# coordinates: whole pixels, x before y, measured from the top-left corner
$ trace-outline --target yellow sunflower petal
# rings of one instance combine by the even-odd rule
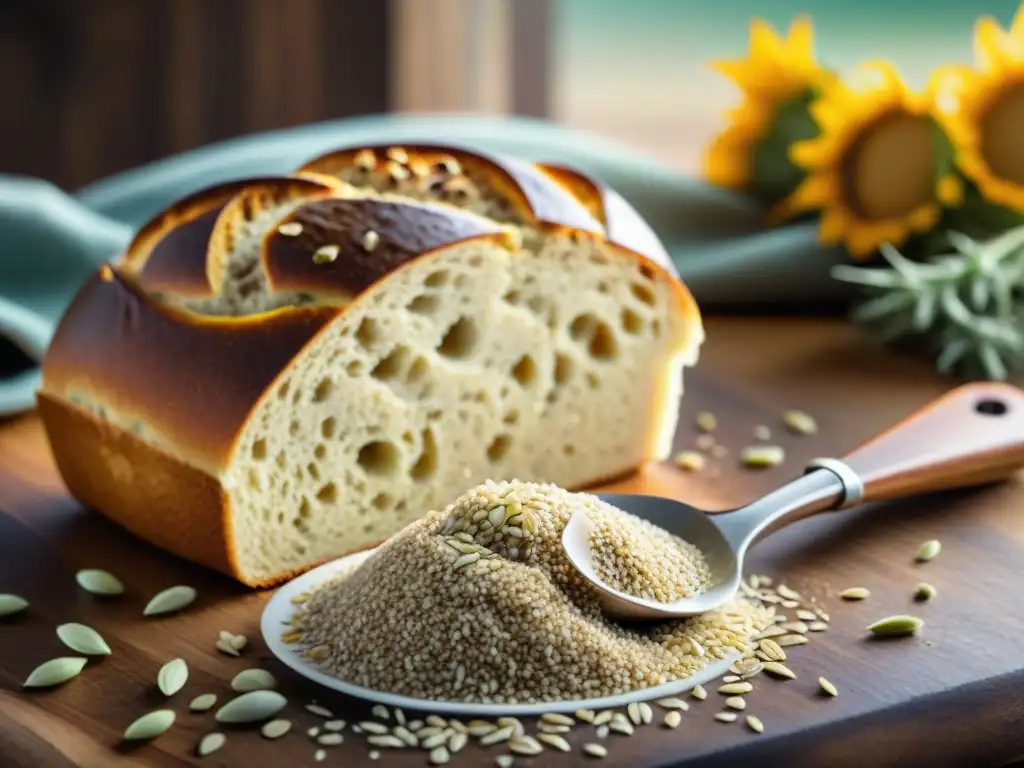
[[[809,60],[813,60],[813,24],[808,16],[804,15],[796,18],[791,24],[787,38],[787,45],[794,55]]]

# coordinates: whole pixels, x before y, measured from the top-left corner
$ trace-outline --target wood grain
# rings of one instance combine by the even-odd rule
[[[784,530],[755,547],[751,567],[818,598],[832,616],[832,628],[789,651],[798,679],[782,683],[760,675],[747,707],[767,725],[763,736],[712,720],[721,696],[694,703],[677,731],[647,727],[631,738],[612,735],[604,765],[648,768],[768,765],[851,768],[1000,766],[1024,756],[1024,662],[1021,655],[1024,536],[1024,488],[1017,479],[1000,485],[816,517]],[[314,689],[276,663],[258,639],[257,621],[267,593],[253,593],[228,580],[157,551],[80,507],[63,493],[35,416],[0,425],[0,591],[20,593],[33,602],[29,612],[0,622],[0,764],[7,766],[313,766],[314,744],[302,732],[318,720],[297,706],[316,697],[350,722],[366,714],[368,706]],[[667,494],[716,510],[735,506],[789,478],[811,457],[842,454],[950,387],[917,362],[872,348],[851,328],[836,320],[712,319],[701,365],[690,377],[676,445],[692,445],[695,411],[709,409],[719,416],[719,438],[731,454],[694,475],[660,464],[613,485],[612,489]],[[212,715],[189,714],[186,702],[203,691],[227,696],[227,681],[244,666],[272,669],[292,702],[297,731],[272,744],[248,729],[230,729],[227,747],[202,761],[194,757],[194,745],[213,725]],[[55,691],[24,694],[19,684],[36,664],[63,652],[52,628],[71,619],[95,626],[113,647],[113,656],[91,663],[80,678]],[[169,703],[180,715],[172,731],[150,744],[126,749],[118,743],[123,728],[142,712],[165,705],[154,685],[159,665],[177,656],[189,660],[190,682]],[[757,424],[770,425],[789,454],[786,466],[762,472],[740,470],[735,458]],[[141,608],[156,590],[178,583],[191,583],[201,592],[197,605],[179,616],[143,620]],[[920,637],[884,642],[867,640],[864,628],[873,618],[910,611],[927,621]],[[90,597],[74,585],[76,568],[107,567],[124,577],[129,593],[115,601]],[[786,407],[800,407],[818,418],[821,433],[811,439],[782,434],[779,416]],[[328,748],[327,765],[370,765],[360,739],[348,734],[345,745]],[[569,736],[577,751],[568,755],[546,753],[528,764],[542,767],[590,764],[577,749],[593,732],[581,728]],[[212,649],[221,628],[250,636],[243,659],[225,657]],[[944,542],[941,556],[925,566],[911,562],[920,541],[935,537]],[[382,766],[427,765],[424,753],[384,753]],[[487,765],[498,752],[468,748],[451,765]],[[855,584],[873,590],[869,600],[842,605],[834,593]],[[939,594],[928,604],[912,603],[914,585],[922,579],[934,584]],[[820,674],[841,690],[837,699],[824,699],[816,690]]]

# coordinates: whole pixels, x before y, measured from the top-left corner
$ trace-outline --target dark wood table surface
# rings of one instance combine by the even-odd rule
[[[747,706],[766,723],[763,735],[714,721],[721,696],[694,703],[676,731],[651,726],[605,741],[611,753],[600,765],[652,768],[665,766],[920,767],[1007,765],[1024,755],[1024,492],[1019,479],[993,486],[817,517],[778,533],[756,547],[750,567],[816,597],[831,615],[831,628],[789,654],[798,679],[784,682],[759,675]],[[33,603],[26,613],[0,622],[0,767],[131,766],[371,766],[362,738],[350,734],[319,763],[313,760],[316,747],[303,732],[319,720],[301,707],[315,697],[350,722],[367,714],[369,706],[315,689],[274,661],[258,636],[258,616],[268,596],[155,550],[82,508],[63,491],[36,417],[29,415],[0,425],[0,591],[21,594]],[[798,473],[804,461],[820,455],[839,455],[953,386],[920,361],[875,348],[846,323],[828,319],[712,318],[700,366],[690,374],[676,446],[692,445],[694,413],[707,408],[719,417],[719,441],[733,451],[700,473],[688,474],[666,464],[651,467],[613,488],[672,495],[716,510],[739,504]],[[249,666],[263,666],[277,675],[297,728],[278,742],[268,742],[252,729],[229,729],[227,746],[207,758],[195,758],[195,744],[214,725],[212,714],[190,714],[186,703],[199,693],[213,690],[224,700],[234,673]],[[79,678],[53,691],[23,693],[20,683],[38,663],[67,652],[53,634],[56,624],[81,620],[99,630],[113,647],[113,655],[90,665]],[[739,469],[735,456],[758,424],[771,425],[789,454],[785,466],[761,472]],[[188,612],[166,619],[143,619],[140,612],[149,594],[179,582],[198,587],[200,598]],[[122,747],[121,732],[139,714],[165,705],[179,712],[175,727],[150,744]],[[920,636],[885,643],[866,639],[865,625],[878,616],[913,611],[927,621]],[[129,590],[117,600],[96,599],[77,588],[72,575],[82,567],[104,567],[121,575]],[[164,661],[185,657],[192,671],[185,689],[168,702],[155,690],[155,674]],[[581,743],[594,740],[589,726],[569,734],[575,751],[517,760],[518,765],[569,766],[592,762],[578,751]],[[821,428],[815,437],[783,436],[778,416],[791,406],[814,414]],[[239,660],[215,652],[214,645],[221,629],[247,635],[251,641]],[[452,759],[452,766],[491,765],[499,751],[470,747]],[[385,751],[380,766],[427,765],[425,752]],[[943,541],[942,555],[924,566],[911,562],[919,543],[932,537]],[[861,603],[842,603],[835,593],[848,586],[868,586],[873,595]],[[926,605],[911,601],[919,580],[932,582],[939,594]],[[817,677],[825,676],[841,690],[830,700],[817,692]]]

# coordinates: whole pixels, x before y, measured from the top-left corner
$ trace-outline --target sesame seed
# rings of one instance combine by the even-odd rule
[[[336,245],[326,245],[318,247],[313,255],[313,262],[318,265],[330,263],[334,262],[337,258],[340,252],[340,247]]]
[[[375,230],[369,230],[364,233],[362,240],[362,247],[368,252],[374,251],[380,243],[380,236]]]
[[[284,236],[293,237],[300,235],[303,230],[303,226],[300,222],[292,221],[280,225],[277,229],[278,233]]]

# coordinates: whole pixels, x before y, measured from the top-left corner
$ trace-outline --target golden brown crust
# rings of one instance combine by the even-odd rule
[[[101,401],[104,406],[143,421],[148,429],[181,451],[181,455],[212,473],[226,465],[237,434],[255,403],[295,355],[340,310],[335,307],[298,307],[249,317],[227,318],[198,316],[155,304],[109,268],[103,268],[80,289],[58,326],[43,365],[43,391],[66,399],[78,390]]]
[[[616,192],[576,169],[555,165],[538,165],[546,174],[570,191],[605,228],[606,240],[640,254],[657,263],[676,276],[675,266],[657,235],[630,204]]]
[[[440,247],[474,238],[489,237],[504,240],[508,237],[501,227],[481,217],[425,206],[368,199],[341,199],[333,198],[302,205],[270,232],[264,242],[263,263],[269,286],[275,290],[292,290],[351,299],[400,266]],[[302,226],[298,235],[281,234],[280,227],[287,224]]]
[[[442,183],[451,172],[445,166],[454,160],[457,168],[482,181],[509,201],[514,210],[527,220],[546,224],[602,232],[600,224],[567,190],[551,183],[545,174],[531,164],[512,158],[486,153],[455,145],[416,144],[363,146],[341,149],[317,157],[304,164],[299,171],[334,176],[371,156],[373,164],[397,163],[411,173],[436,177],[436,183]]]

